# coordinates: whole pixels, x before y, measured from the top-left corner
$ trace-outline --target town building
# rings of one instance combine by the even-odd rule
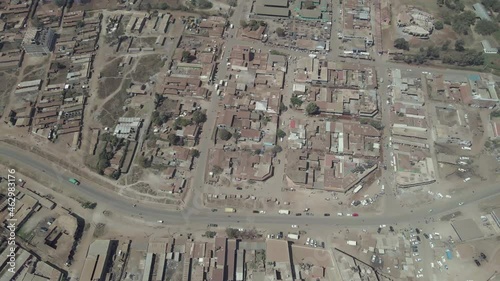
[[[47,28],[39,29],[29,28],[26,32],[25,36],[22,42],[22,46],[26,53],[30,55],[37,56],[44,56],[49,54],[53,49],[55,43],[56,35],[53,29]]]

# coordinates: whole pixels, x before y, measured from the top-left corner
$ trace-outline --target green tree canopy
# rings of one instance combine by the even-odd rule
[[[318,113],[319,112],[319,108],[316,103],[315,103],[312,102],[308,104],[306,108],[306,114],[309,115],[313,115]]]
[[[394,42],[394,47],[398,49],[407,50],[409,50],[409,43],[406,39],[402,38],[397,38]]]
[[[220,138],[225,141],[228,141],[231,137],[232,135],[228,130],[224,129],[220,129],[218,133],[219,138]]]

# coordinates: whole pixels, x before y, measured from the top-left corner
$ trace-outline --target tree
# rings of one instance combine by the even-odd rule
[[[169,7],[167,3],[162,3],[159,5],[159,9],[164,10],[168,9]]]
[[[169,134],[167,138],[171,145],[178,145],[180,142],[180,137],[179,137],[174,133],[170,133],[172,134]]]
[[[398,49],[407,50],[409,50],[409,42],[403,38],[397,38],[394,42],[394,47]]]
[[[442,45],[441,50],[444,51],[448,50],[449,46],[451,43],[451,41],[450,40],[446,40],[444,44]]]
[[[176,127],[185,127],[192,124],[192,120],[180,117],[175,120],[174,125]]]
[[[231,137],[232,135],[228,130],[224,129],[220,129],[218,133],[219,138],[220,138],[225,141],[228,141]]]
[[[223,171],[223,169],[221,167],[214,165],[212,169],[212,173],[216,175],[218,175],[222,173]]]
[[[206,114],[200,111],[195,111],[193,114],[192,119],[194,122],[198,124],[206,122],[207,118]]]
[[[152,161],[150,157],[140,156],[138,159],[138,161],[139,165],[143,168],[147,168],[151,167]]]
[[[240,25],[242,28],[246,28],[248,25],[248,24],[245,20],[241,19],[243,20],[240,20]]]
[[[491,9],[495,12],[500,12],[500,1],[496,0],[481,0],[482,4],[487,8]]]
[[[205,233],[205,237],[209,238],[213,238],[215,237],[217,233],[215,231],[211,231],[207,230]]]
[[[273,147],[272,150],[273,153],[276,154],[282,151],[282,147],[278,145],[277,145]]]
[[[89,201],[82,203],[81,206],[86,209],[95,209],[97,205],[97,203],[93,202],[87,202]]]
[[[465,11],[453,17],[452,24],[452,26],[453,30],[459,34],[467,35],[469,30],[469,27],[475,23],[476,18],[476,14],[471,11]]]
[[[283,130],[279,129],[277,131],[277,136],[278,138],[282,138],[286,136],[286,134]]]
[[[483,35],[490,35],[497,31],[498,29],[498,25],[496,22],[485,20],[479,20],[475,26],[475,31],[480,34]]]
[[[237,0],[229,0],[228,3],[228,5],[232,7],[236,7],[237,5]]]
[[[34,16],[32,20],[32,24],[34,27],[41,28],[43,27],[43,24],[37,16]]]
[[[164,96],[157,93],[155,93],[155,98],[154,100],[155,108],[159,107],[163,102],[166,99],[163,97]]]
[[[54,2],[58,7],[62,7],[66,4],[66,0],[54,0]]]
[[[210,9],[214,6],[213,5],[210,1],[206,0],[191,0],[191,4],[198,8],[203,9]]]
[[[444,27],[444,25],[442,21],[436,21],[435,23],[434,21],[434,26],[436,30],[442,30]]]
[[[438,47],[432,46],[428,46],[426,52],[426,57],[432,59],[438,59],[440,55],[440,51]]]
[[[196,149],[192,149],[190,153],[192,157],[196,158],[200,156],[200,152]]]
[[[278,27],[276,30],[276,34],[280,37],[284,37],[285,36],[285,32],[283,28]]]
[[[306,114],[309,115],[313,115],[318,113],[319,111],[319,107],[316,105],[317,104],[312,102],[308,104],[306,108]]]
[[[231,239],[238,238],[240,235],[240,231],[238,229],[232,228],[227,228],[226,230],[226,234],[230,240]]]
[[[185,51],[182,52],[182,61],[190,63],[191,62],[196,58],[192,56],[190,52],[185,50]]]
[[[462,39],[458,39],[460,40],[455,41],[455,50],[461,52],[465,50],[464,44],[465,44],[464,40]]]
[[[303,103],[303,101],[299,98],[297,96],[293,96],[290,101],[292,105],[296,107],[300,107]]]

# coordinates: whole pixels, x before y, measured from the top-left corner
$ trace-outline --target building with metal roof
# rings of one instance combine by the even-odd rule
[[[477,3],[473,5],[474,10],[476,14],[476,16],[483,20],[485,20],[492,21],[492,20],[487,10],[482,3]]]
[[[255,4],[260,5],[268,7],[281,7],[288,8],[288,0],[257,0]]]
[[[259,15],[266,16],[287,17],[289,17],[290,12],[288,8],[276,7],[260,5],[256,4],[253,10],[254,14]]]
[[[484,53],[489,54],[497,54],[498,52],[498,48],[493,48],[488,40],[482,40],[481,43],[482,44]]]
[[[49,28],[45,28],[41,29],[29,28],[26,32],[22,42],[22,46],[26,53],[35,56],[44,56],[50,54],[55,44],[56,34],[53,30]]]

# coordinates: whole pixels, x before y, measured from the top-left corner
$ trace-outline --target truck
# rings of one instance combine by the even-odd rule
[[[287,236],[289,239],[298,240],[299,238],[299,234],[289,233]]]
[[[75,185],[79,185],[81,183],[79,181],[73,178],[69,178],[69,180],[68,181],[73,184]]]
[[[233,208],[226,208],[224,209],[226,213],[234,213],[237,211]]]
[[[347,243],[347,245],[356,246],[357,244],[357,242],[352,240],[348,240]]]
[[[359,185],[354,189],[353,193],[355,194],[359,192],[363,187],[361,184]]]
[[[289,212],[291,211],[282,209],[277,212],[280,214],[284,215],[288,215],[291,213]]]

